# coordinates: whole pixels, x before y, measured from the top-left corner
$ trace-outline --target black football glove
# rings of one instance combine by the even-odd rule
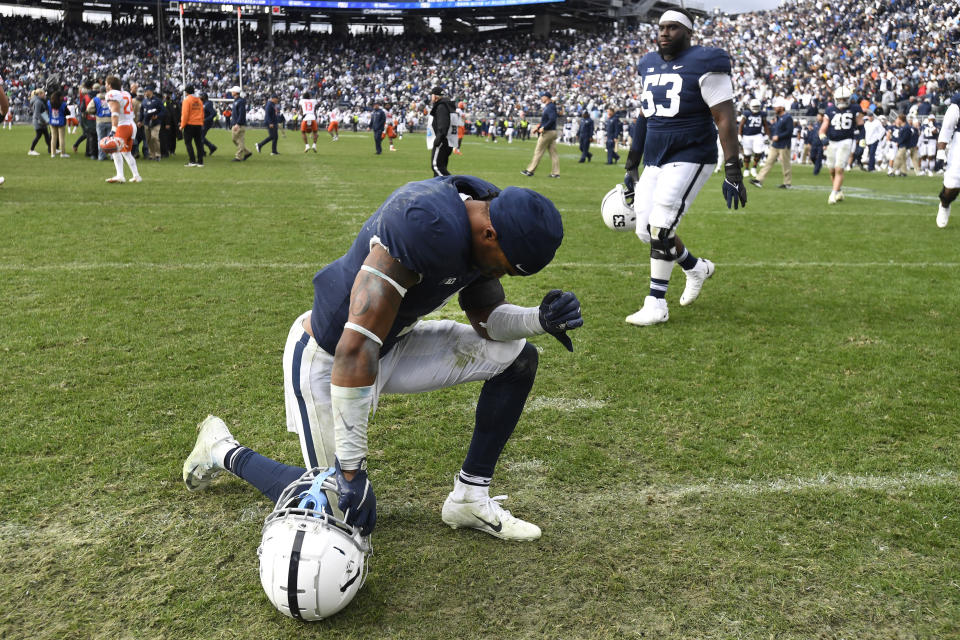
[[[639,177],[636,168],[633,171],[626,171],[623,182],[626,193],[625,195],[631,196],[634,195],[636,183]]]
[[[339,509],[343,512],[345,522],[359,528],[362,536],[367,536],[371,534],[376,524],[376,498],[365,469],[357,470],[352,480],[348,480],[344,477],[339,459],[335,459],[335,475],[340,495],[338,502]]]
[[[722,187],[723,194],[728,208],[738,209],[741,206],[746,206],[747,200],[747,192],[743,182],[742,172],[739,158],[734,158],[726,161],[724,165],[725,171],[725,178]]]
[[[558,289],[553,289],[546,294],[539,307],[539,321],[546,332],[554,336],[568,351],[573,352],[572,339],[566,334],[567,330],[578,328],[583,325],[579,301],[573,292],[565,292]]]

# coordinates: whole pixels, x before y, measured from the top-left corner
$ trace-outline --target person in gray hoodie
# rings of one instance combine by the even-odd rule
[[[49,148],[50,142],[50,137],[48,125],[48,119],[45,90],[41,88],[34,91],[32,95],[30,105],[32,116],[32,122],[36,133],[27,155],[36,156],[41,155],[34,148],[42,136],[45,143],[45,148]]]

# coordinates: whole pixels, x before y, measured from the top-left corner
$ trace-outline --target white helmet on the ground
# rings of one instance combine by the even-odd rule
[[[339,495],[332,469],[316,468],[308,471],[284,490],[275,508],[265,519],[261,544],[258,549],[261,583],[269,600],[282,614],[304,621],[318,621],[333,615],[349,604],[365,581],[368,570],[367,557],[372,551],[368,537],[361,537],[359,530],[333,515],[328,500],[336,500]]]
[[[834,101],[839,108],[846,108],[849,104],[852,96],[852,92],[847,86],[839,86],[834,93]]]
[[[762,109],[762,105],[761,101],[757,98],[752,98],[749,103],[749,108],[751,112],[756,113],[760,113],[761,109]]]
[[[631,205],[627,200],[627,195],[622,184],[618,184],[607,193],[602,200],[601,209],[602,218],[607,227],[616,231],[634,231],[636,227],[636,215]]]

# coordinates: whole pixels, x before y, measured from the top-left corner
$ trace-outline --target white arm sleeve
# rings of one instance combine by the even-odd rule
[[[732,80],[729,74],[715,72],[707,73],[700,77],[699,82],[701,89],[701,94],[708,107],[713,107],[725,101],[733,101],[733,93]]]
[[[331,384],[331,403],[334,421],[334,428],[337,457],[343,470],[349,471],[359,469],[368,452],[367,431],[370,410],[373,400],[373,386],[355,387],[343,387]]]
[[[960,106],[952,104],[946,111],[938,138],[938,143],[950,143],[956,130],[960,116]]]
[[[539,307],[521,307],[510,304],[502,304],[494,309],[490,314],[486,322],[481,324],[486,330],[491,339],[498,341],[507,341],[521,339],[546,333],[539,320]]]

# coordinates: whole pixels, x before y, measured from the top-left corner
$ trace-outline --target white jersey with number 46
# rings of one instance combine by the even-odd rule
[[[132,99],[130,95],[127,91],[111,90],[105,95],[108,102],[113,101],[117,102],[120,106],[118,125],[129,124],[134,124],[134,117],[132,105]]]

